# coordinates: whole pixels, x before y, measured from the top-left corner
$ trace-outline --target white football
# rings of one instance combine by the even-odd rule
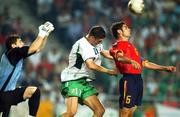
[[[134,14],[142,14],[144,10],[144,0],[130,0],[128,3],[128,7],[130,12]]]

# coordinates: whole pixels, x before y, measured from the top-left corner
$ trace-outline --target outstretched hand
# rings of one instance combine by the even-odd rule
[[[138,70],[141,69],[141,65],[137,62],[133,60],[131,60],[131,65],[132,63],[133,68]]]
[[[48,33],[52,32],[54,29],[54,27],[52,23],[48,21],[44,23],[44,27],[46,28]]]
[[[39,26],[39,34],[37,34],[43,38],[46,36],[48,36],[54,29],[54,27],[52,23],[48,21],[43,24]]]
[[[116,76],[117,74],[117,70],[116,69],[114,70],[108,70],[108,74]]]
[[[176,72],[176,67],[172,66],[167,66],[166,69],[167,72]]]

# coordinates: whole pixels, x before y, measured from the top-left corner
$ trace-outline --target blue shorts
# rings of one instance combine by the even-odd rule
[[[119,104],[120,108],[127,107],[125,108],[130,108],[136,106],[140,106],[142,102],[143,90],[143,81],[141,75],[142,74],[124,74],[122,78],[120,79],[119,86],[120,95],[119,100]]]

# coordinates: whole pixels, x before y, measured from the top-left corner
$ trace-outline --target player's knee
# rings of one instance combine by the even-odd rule
[[[125,108],[121,109],[121,114],[124,115],[129,115],[132,111],[132,109],[130,108]]]
[[[105,112],[104,106],[100,111],[100,112],[102,116]]]
[[[70,108],[62,115],[67,115],[64,117],[68,116],[69,117],[74,117],[75,116],[77,112],[77,108]]]
[[[40,97],[40,93],[41,95],[40,90],[40,89],[36,87],[36,89],[34,93],[32,94],[35,95],[38,97]]]
[[[64,113],[59,116],[60,117],[74,117],[77,111],[68,111]]]
[[[105,112],[105,111],[104,107],[102,107],[95,109],[95,112],[94,113],[100,116],[102,116]]]
[[[66,113],[71,117],[74,117],[77,111],[70,111]]]
[[[28,99],[32,97],[33,96],[40,97],[40,89],[36,87],[27,87],[24,94],[24,98],[27,99],[28,97]]]
[[[133,114],[137,108],[137,106],[133,106],[135,107],[130,108],[131,114]]]

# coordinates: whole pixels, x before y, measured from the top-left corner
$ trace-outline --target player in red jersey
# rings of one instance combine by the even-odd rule
[[[120,80],[119,84],[120,86],[120,90],[119,107],[120,105],[119,116],[122,117],[132,117],[135,110],[136,110],[137,106],[140,106],[142,101],[143,89],[143,82],[141,76],[143,66],[145,68],[146,68],[154,70],[165,71],[170,72],[174,72],[176,71],[176,67],[172,66],[164,66],[153,63],[147,60],[142,58],[139,53],[135,46],[131,43],[128,40],[131,35],[131,31],[129,27],[123,22],[117,22],[112,24],[111,30],[114,37],[117,41],[112,47],[110,50],[110,54],[113,56],[116,66],[119,71],[123,76]]]

